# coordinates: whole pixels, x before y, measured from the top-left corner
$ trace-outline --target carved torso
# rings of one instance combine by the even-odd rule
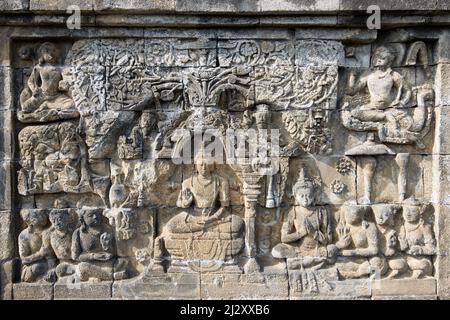
[[[288,217],[283,226],[282,231],[286,236],[293,232],[306,232],[306,235],[301,239],[295,243],[290,243],[291,245],[295,245],[301,251],[309,252],[308,251],[316,250],[325,243],[331,240],[328,212],[325,207],[318,207],[306,208],[299,206],[294,206],[289,213]],[[321,244],[316,238],[320,232],[323,239]]]
[[[40,78],[42,93],[43,91],[44,95],[50,98],[56,95],[58,95],[59,91],[58,87],[59,83],[62,79],[61,73],[58,67],[50,65],[45,65],[47,66],[37,67],[38,77]]]
[[[195,175],[190,178],[186,179],[183,183],[182,190],[188,190],[193,194],[194,207],[202,209],[213,208],[217,206],[217,201],[224,202],[228,201],[228,186],[225,180],[216,175],[212,175],[211,180],[207,182],[201,181],[198,177],[198,175]],[[181,193],[179,197],[184,197]]]
[[[42,247],[42,232],[40,231],[35,231],[31,233],[28,229],[26,229],[20,234],[19,239],[20,252],[28,256],[32,254],[37,253]]]
[[[391,74],[392,70],[390,68],[384,72],[378,70],[368,76],[367,83],[368,88],[370,95],[371,103],[379,109],[383,109],[389,107],[389,103],[391,102],[391,95],[394,84],[394,80]]]
[[[432,231],[429,225],[427,225],[422,221],[415,225],[409,224],[405,224],[404,229],[406,240],[409,247],[416,246],[425,246],[427,245],[434,246],[434,240],[432,236]]]

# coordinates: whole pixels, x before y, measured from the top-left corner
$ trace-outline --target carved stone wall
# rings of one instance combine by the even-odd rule
[[[406,11],[407,21],[402,19],[397,8],[386,4],[382,30],[367,30],[363,8],[343,1],[316,1],[314,6],[283,3],[270,8],[268,1],[232,1],[229,7],[189,7],[191,1],[159,2],[126,15],[122,8],[112,14],[101,0],[82,8],[82,29],[68,30],[58,1],[48,8],[40,1],[31,0],[28,7],[20,1],[8,1],[0,7],[0,120],[0,286],[2,299],[209,299],[436,298],[450,297],[449,210],[448,110],[450,98],[450,6],[439,1],[425,12]],[[221,147],[213,161],[206,155],[211,145]],[[241,134],[248,139],[240,144]],[[225,14],[235,12],[235,19]]]

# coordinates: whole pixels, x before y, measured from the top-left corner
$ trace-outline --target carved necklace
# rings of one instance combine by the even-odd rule
[[[389,73],[390,75],[391,69],[392,68],[388,68],[387,70],[383,72],[384,71],[378,70],[380,74],[379,74],[376,76],[380,79],[385,78]]]
[[[421,225],[422,227],[423,221],[421,218],[417,224],[414,224],[416,225],[410,223],[406,224],[405,223],[405,228],[408,232],[417,230]]]
[[[206,180],[206,183],[204,180],[203,182],[199,179],[199,175],[197,175],[196,179],[197,183],[203,187],[205,187],[211,184],[214,180],[212,177],[210,180]]]

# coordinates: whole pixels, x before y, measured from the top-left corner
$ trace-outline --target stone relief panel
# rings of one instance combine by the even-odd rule
[[[25,286],[51,286],[60,297],[73,295],[72,287],[93,288],[116,298],[172,297],[177,298],[225,298],[347,296],[369,297],[373,282],[400,281],[412,287],[422,282],[434,284],[436,251],[435,214],[429,191],[434,122],[433,46],[430,42],[357,44],[331,40],[276,38],[210,38],[81,39],[67,45],[56,42],[18,43],[18,60],[29,61],[16,71],[22,87],[18,90],[16,139],[18,150],[16,221],[22,226],[17,236],[20,276],[13,287],[19,291]]]

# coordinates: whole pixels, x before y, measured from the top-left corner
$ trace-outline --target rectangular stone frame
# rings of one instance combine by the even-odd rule
[[[66,39],[98,37],[132,37],[141,38],[158,31],[158,27],[191,26],[198,24],[220,30],[220,26],[251,27],[261,26],[293,29],[306,38],[310,36],[339,40],[351,40],[357,43],[369,43],[377,38],[377,31],[365,29],[365,16],[351,17],[348,13],[360,13],[366,8],[362,4],[358,6],[351,1],[331,1],[329,6],[322,7],[319,0],[313,9],[300,4],[292,8],[284,5],[283,0],[279,7],[270,7],[270,1],[261,0],[255,8],[243,1],[233,1],[232,9],[224,8],[202,8],[189,9],[190,13],[206,14],[204,18],[191,20],[187,17],[176,14],[186,11],[188,1],[169,1],[165,7],[149,8],[139,8],[135,20],[129,18],[124,21],[115,15],[108,14],[108,6],[102,1],[85,1],[86,5],[81,8],[89,14],[83,17],[81,30],[67,30],[63,22],[67,15],[61,14],[66,8],[62,5],[56,5],[54,9],[47,9],[41,0],[22,1],[8,0],[0,8],[5,11],[29,14],[28,9],[47,14],[56,14],[56,21],[45,15],[35,15],[29,20],[21,18],[18,14],[8,18],[6,14],[0,13],[0,108],[0,187],[0,299],[13,299],[12,283],[17,276],[14,272],[17,257],[16,240],[17,220],[14,206],[16,157],[14,130],[15,109],[18,103],[14,99],[12,55],[11,49],[16,39],[36,40],[47,39],[50,33],[52,39]],[[447,134],[450,121],[450,5],[444,1],[437,1],[434,7],[422,9],[430,10],[434,13],[447,13],[441,16],[421,13],[407,13],[409,19],[406,23],[399,15],[397,10],[409,9],[403,1],[401,5],[407,7],[387,7],[385,26],[392,27],[413,27],[412,36],[438,41],[438,48],[436,55],[437,68],[435,81],[436,95],[434,147],[432,154],[432,202],[435,207],[435,231],[438,242],[438,253],[436,259],[437,298],[442,299],[450,299],[450,226],[450,183],[450,139]],[[226,16],[212,17],[208,14],[222,14],[231,12],[268,13],[261,16],[241,16],[234,20]],[[40,294],[45,298],[53,298],[53,288],[47,292],[20,298],[36,298]],[[441,28],[427,33],[426,26],[430,21]],[[282,15],[287,12],[294,13],[298,11],[298,19]],[[342,27],[352,26],[338,31],[334,27],[335,23]],[[45,22],[55,25],[34,28]],[[315,15],[313,19],[304,16],[304,12]],[[275,12],[281,16],[275,17],[269,15]],[[328,28],[314,29],[318,25]],[[171,34],[172,29],[162,31]],[[160,14],[167,11],[167,17]],[[26,26],[30,21],[34,26]]]

